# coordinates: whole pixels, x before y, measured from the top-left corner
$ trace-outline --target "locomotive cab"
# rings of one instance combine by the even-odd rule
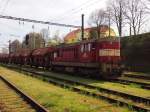
[[[113,38],[115,39],[110,39],[99,41],[97,46],[98,46],[97,50],[98,49],[97,53],[98,51],[98,58],[99,56],[98,60],[100,64],[100,73],[103,74],[104,77],[108,77],[109,76],[113,77],[120,76],[122,71],[120,67],[121,66],[120,63],[121,62],[120,57],[120,44],[118,38]]]
[[[96,54],[96,49],[95,42],[91,42],[89,41],[90,42],[85,42],[80,45],[80,53],[78,54],[80,54],[79,58],[80,56],[80,61],[83,62],[87,63],[91,62],[95,62],[96,60],[96,56],[95,52]]]
[[[86,65],[86,71],[90,71],[88,72],[91,73],[90,70],[91,70],[96,74],[92,74],[95,75],[99,77],[109,78],[112,77],[117,77],[121,75],[121,70],[122,72],[120,65],[121,67],[120,61],[121,63],[120,56],[120,44],[118,38],[103,38],[99,39],[87,41],[83,41],[80,45],[79,50],[79,61],[85,65]]]

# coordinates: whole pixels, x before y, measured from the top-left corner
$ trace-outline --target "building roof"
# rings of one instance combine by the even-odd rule
[[[76,29],[78,30],[75,30],[67,34],[64,38],[65,42],[66,41],[70,39],[73,39],[78,38],[77,35],[77,34],[81,32],[81,29]],[[100,31],[102,34],[106,34],[108,32],[109,28],[107,25],[102,25],[100,29]],[[89,33],[91,31],[95,31],[98,29],[95,27],[91,27],[93,28],[88,28],[84,29],[84,31]],[[111,31],[112,32],[115,34],[114,30],[112,28]]]

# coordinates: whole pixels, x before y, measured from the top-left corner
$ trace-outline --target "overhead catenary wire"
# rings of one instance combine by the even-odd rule
[[[35,23],[45,24],[52,25],[56,26],[67,27],[80,28],[81,26],[72,25],[66,24],[56,23],[54,22],[42,21],[30,19],[22,18],[17,17],[9,16],[0,15],[0,18],[8,19],[15,20],[23,21]]]

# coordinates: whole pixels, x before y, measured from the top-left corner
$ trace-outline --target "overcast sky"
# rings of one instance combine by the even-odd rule
[[[81,14],[84,13],[85,15],[85,22],[87,22],[90,13],[96,9],[105,8],[107,0],[0,0],[0,13],[1,15],[5,15],[19,17],[25,18],[32,19],[47,21],[62,23],[68,24],[79,25],[81,24]],[[3,47],[8,44],[8,40],[11,40],[18,39],[22,42],[23,37],[29,32],[33,31],[32,26],[34,24],[35,28],[34,31],[38,32],[43,28],[48,28],[48,25],[44,25],[25,22],[24,26],[21,22],[19,25],[19,21],[0,19],[0,48]],[[64,35],[69,32],[71,28],[57,27],[53,26],[49,26],[50,31],[52,36],[56,30],[60,30],[60,35]]]

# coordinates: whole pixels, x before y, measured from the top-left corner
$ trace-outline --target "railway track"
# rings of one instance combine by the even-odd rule
[[[35,101],[20,90],[10,82],[4,78],[5,77],[0,76],[0,112],[48,112],[47,110]]]
[[[63,87],[66,87],[72,90],[77,92],[82,93],[99,98],[105,99],[113,103],[116,103],[118,105],[125,105],[132,109],[134,109],[138,111],[146,112],[150,112],[150,98],[146,98],[129,94],[117,91],[112,90],[99,87],[86,84],[82,82],[62,78],[54,76],[49,75],[35,71],[34,70],[30,71],[29,69],[22,68],[21,70],[25,72],[30,73],[30,75],[36,77],[41,78],[46,81]]]
[[[134,83],[142,86],[141,87],[141,88],[148,89],[150,89],[150,75],[142,73],[130,72],[126,72],[124,73],[122,78],[116,79],[116,81],[121,82],[125,84]]]
[[[146,83],[142,81],[143,82],[139,81],[134,80],[136,79],[130,78],[123,77],[119,78],[113,78],[105,81],[110,81],[114,83],[118,83],[126,85],[135,84],[140,85],[138,86],[144,89],[148,89],[149,91],[150,87],[150,83]],[[15,66],[12,67],[12,65],[5,65],[3,66],[7,67],[11,68],[9,67],[13,68],[17,68],[17,66],[13,67]],[[42,69],[38,68],[41,70],[44,70]],[[27,68],[28,68],[28,67],[27,66]]]
[[[150,89],[150,84],[148,83],[143,82],[139,81],[136,81],[136,79],[129,78],[123,77],[119,78],[114,78],[108,81],[115,82],[128,85],[132,83],[137,84],[142,88],[145,89]]]
[[[113,82],[114,83],[118,83],[126,85],[135,84],[139,85],[140,88],[147,89],[149,90],[150,88],[150,84],[148,83],[137,81],[133,80],[135,79],[128,78],[128,79],[122,77],[120,78],[115,78],[107,80],[105,81]],[[3,65],[6,67],[12,68],[17,68],[17,66],[13,67],[15,66],[12,67],[12,65],[8,66],[10,65]],[[41,70],[44,70],[42,69],[38,68]],[[28,68],[28,67],[27,66],[27,68]]]
[[[69,88],[70,88],[75,91],[83,93],[89,95],[105,99],[109,100],[111,102],[116,103],[120,105],[125,105],[129,106],[129,107],[134,109],[140,111],[150,112],[150,99],[148,98],[144,98],[123,93],[116,91],[111,90],[98,87],[85,84],[80,82],[68,80],[54,77],[44,75],[44,76],[38,73],[31,71],[26,70],[24,71],[32,73],[32,76],[37,76],[35,77],[43,78],[43,80],[45,80],[54,84]],[[35,74],[37,75],[34,75]]]
[[[150,80],[150,74],[145,74],[132,72],[128,72],[124,73],[124,76],[134,78],[138,78],[143,79]]]

